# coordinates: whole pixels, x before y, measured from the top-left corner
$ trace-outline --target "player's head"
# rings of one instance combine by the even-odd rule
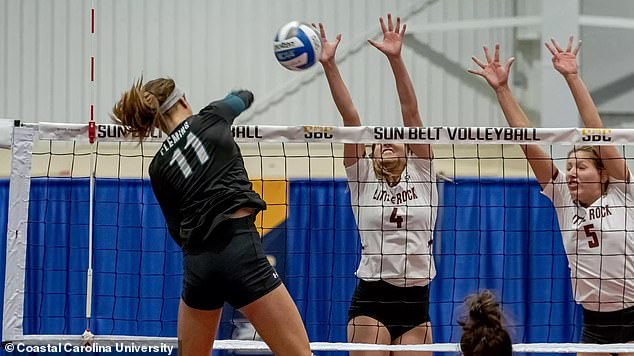
[[[463,355],[468,356],[488,356],[492,355],[501,356],[512,355],[512,345],[510,337],[503,324],[503,316],[498,304],[493,293],[489,291],[485,291],[469,296],[465,301],[465,306],[469,313],[458,321],[463,331],[460,344]]]
[[[373,160],[375,172],[377,176],[382,177],[386,174],[400,176],[407,162],[407,158],[408,146],[404,144],[395,144],[387,143],[385,144],[372,144],[372,150],[371,157]]]
[[[591,204],[603,194],[607,188],[609,178],[603,162],[595,146],[583,146],[575,148],[569,152],[566,167],[566,171],[567,185],[574,199],[583,205]]]
[[[131,133],[141,138],[145,137],[150,132],[156,127],[160,128],[164,133],[169,133],[169,122],[176,113],[180,113],[189,116],[192,114],[191,107],[187,101],[184,94],[175,84],[174,80],[165,78],[154,79],[144,84],[142,76],[129,90],[123,93],[120,99],[115,105],[113,109],[113,120],[117,123],[126,126]]]

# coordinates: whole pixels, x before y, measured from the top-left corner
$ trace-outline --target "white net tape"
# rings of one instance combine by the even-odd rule
[[[342,143],[376,143],[387,142],[441,144],[542,144],[575,145],[584,144],[604,145],[627,144],[634,142],[634,129],[544,128],[475,127],[430,127],[420,128],[398,127],[372,127],[368,126],[352,127],[308,126],[269,126],[256,125],[252,126],[233,126],[234,137],[237,142],[255,142]],[[88,141],[88,125],[78,124],[38,123],[39,139]],[[102,142],[136,141],[137,138],[128,136],[123,127],[110,124],[98,124],[96,130],[96,140]],[[144,141],[155,142],[163,142],[168,136],[156,130]]]
[[[421,352],[425,351],[438,352],[460,352],[460,345],[453,343],[423,344],[415,345],[384,345],[349,343],[311,342],[311,350],[316,351],[410,351]],[[565,353],[592,352],[621,353],[634,352],[634,344],[612,344],[608,345],[564,343],[532,343],[528,344],[513,344],[513,352],[538,353]],[[95,336],[90,343],[96,352],[99,347],[107,348],[120,344],[143,346],[159,346],[164,345],[177,346],[177,338],[105,335],[103,336]],[[62,344],[79,345],[82,341],[81,336],[58,335],[34,335],[24,337],[18,340],[12,340],[14,344],[21,343],[41,346]],[[213,349],[220,350],[263,351],[269,351],[268,345],[261,341],[231,340],[215,340]]]

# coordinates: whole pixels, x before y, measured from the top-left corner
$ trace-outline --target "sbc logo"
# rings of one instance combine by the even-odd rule
[[[304,138],[309,139],[332,139],[333,137],[334,127],[320,126],[303,126],[304,130]]]
[[[582,141],[587,142],[608,142],[612,141],[611,133],[611,129],[585,129],[581,129]]]

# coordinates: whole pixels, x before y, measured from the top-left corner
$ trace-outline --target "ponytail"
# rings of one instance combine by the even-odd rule
[[[158,128],[164,131],[166,130],[166,116],[169,114],[170,110],[162,114],[159,109],[161,105],[175,88],[174,80],[161,78],[150,81],[144,85],[142,76],[138,81],[135,82],[129,90],[123,93],[119,101],[114,105],[112,118],[115,123],[125,126],[131,135],[138,137],[141,142],[144,137],[148,136],[154,128]]]
[[[465,301],[465,305],[468,311],[467,315],[463,319],[458,321],[463,330],[463,332],[460,343],[462,352],[466,356],[484,356],[495,355],[504,356],[512,354],[512,345],[510,337],[503,324],[503,316],[498,304],[492,292],[488,291],[483,291],[482,293],[470,296]]]

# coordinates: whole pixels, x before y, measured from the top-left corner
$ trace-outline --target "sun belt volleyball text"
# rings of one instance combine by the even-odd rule
[[[518,141],[540,141],[535,128],[478,128],[434,127],[374,127],[373,132],[374,139],[379,140],[414,140],[437,141],[442,139],[442,133],[445,131],[450,140],[469,141],[497,141],[501,140]],[[333,134],[334,128],[326,126],[304,126],[304,138],[309,139],[330,139],[335,138]]]
[[[497,141],[501,140],[524,141],[540,141],[535,128],[498,128],[494,127],[482,128],[432,127],[410,127],[406,128],[400,127],[374,127],[374,138],[379,140],[388,139],[428,140],[432,141],[441,139],[443,131],[446,133],[450,140],[485,141]]]

